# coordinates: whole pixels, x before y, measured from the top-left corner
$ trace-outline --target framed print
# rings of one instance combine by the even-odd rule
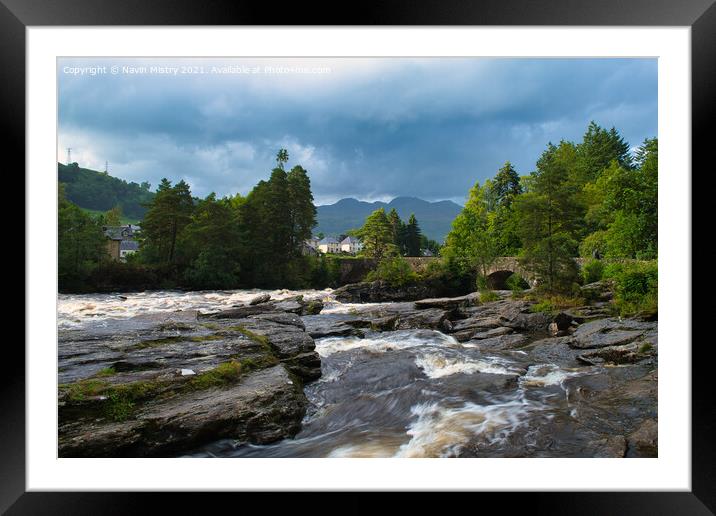
[[[713,115],[715,7],[709,2],[602,4],[552,2],[539,7],[529,2],[365,6],[350,20],[285,11],[277,16],[245,3],[197,9],[193,3],[3,2],[3,104],[10,148],[20,148],[25,128],[26,214],[26,346],[3,386],[2,508],[12,514],[98,510],[108,502],[129,508],[121,493],[90,496],[83,491],[531,491],[514,503],[565,513],[585,499],[591,512],[707,513],[714,511],[713,418],[705,351],[692,337],[691,172],[708,150],[704,129]]]

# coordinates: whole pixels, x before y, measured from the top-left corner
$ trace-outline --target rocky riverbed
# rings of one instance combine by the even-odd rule
[[[613,317],[606,296],[596,296],[593,304],[556,314],[533,312],[531,302],[511,299],[506,292],[499,301],[481,303],[478,295],[385,302],[351,303],[355,299],[328,291],[287,292],[236,291],[195,293],[160,292],[122,295],[60,296],[58,366],[59,456],[149,456],[318,457],[341,456],[614,457],[649,457],[657,454],[657,322]]]

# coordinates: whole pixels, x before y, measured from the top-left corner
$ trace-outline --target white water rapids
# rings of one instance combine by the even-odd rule
[[[532,365],[524,362],[524,352],[517,351],[485,354],[440,332],[431,330],[404,330],[384,333],[368,332],[365,337],[334,337],[315,340],[322,363],[322,378],[304,387],[310,404],[301,432],[295,438],[260,447],[226,440],[203,447],[193,456],[276,457],[446,457],[460,455],[466,448],[492,450],[497,454],[510,455],[512,435],[521,430],[519,446],[530,446],[531,432],[543,422],[551,419],[553,409],[566,403],[563,380],[579,374],[588,374],[589,368],[573,371],[551,364]],[[62,295],[58,296],[58,330],[67,338],[75,330],[100,331],[117,319],[141,318],[158,313],[195,311],[212,312],[245,303],[265,291],[255,290],[180,292],[170,291],[118,294]],[[278,290],[268,292],[274,300],[303,295],[305,299],[321,299],[326,305],[321,314],[348,314],[371,305],[353,305],[338,303],[332,296],[332,291],[298,291]]]

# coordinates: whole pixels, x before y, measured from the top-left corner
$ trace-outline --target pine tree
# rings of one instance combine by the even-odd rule
[[[316,209],[313,202],[313,198],[311,190],[310,180],[305,169],[299,165],[292,168],[287,176],[289,200],[290,212],[291,236],[291,245],[292,255],[299,256],[303,242],[311,237],[312,230],[316,225]]]
[[[407,251],[405,237],[406,226],[400,218],[394,207],[387,215],[390,224],[393,237],[393,242],[401,255],[405,255]]]
[[[420,250],[422,234],[416,218],[414,214],[411,214],[405,230],[405,240],[406,256],[411,256],[413,257],[420,256]]]
[[[529,192],[519,197],[516,203],[516,209],[521,222],[520,235],[524,247],[521,254],[521,261],[524,266],[535,273],[546,290],[553,292],[566,290],[570,287],[576,275],[576,265],[573,258],[576,254],[576,243],[575,234],[581,219],[579,208],[574,199],[574,190],[569,180],[569,171],[560,151],[565,146],[570,145],[563,141],[558,148],[550,143],[538,161]]]
[[[362,253],[367,256],[380,260],[385,257],[396,253],[396,248],[394,243],[392,227],[385,212],[384,208],[380,208],[372,213],[367,217],[363,226],[355,233],[362,239],[364,247]]]

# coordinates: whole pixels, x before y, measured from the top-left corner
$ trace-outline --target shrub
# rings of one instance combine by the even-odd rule
[[[612,271],[615,282],[615,303],[621,315],[632,315],[637,313],[656,314],[658,310],[658,263],[654,261],[643,262],[623,263],[620,268]]]
[[[418,280],[418,276],[412,269],[409,263],[401,257],[391,257],[381,261],[376,269],[367,274],[366,280],[371,281],[381,280],[386,281],[391,287],[399,287],[416,282]]]
[[[517,293],[521,292],[529,287],[529,283],[525,279],[519,275],[514,273],[508,277],[505,283],[509,290],[513,291],[513,293]]]
[[[599,281],[602,279],[605,267],[602,261],[598,260],[591,260],[583,265],[582,270],[582,276],[585,283],[591,283]]]
[[[479,299],[481,303],[496,301],[501,299],[499,295],[493,291],[488,289],[479,290]]]

